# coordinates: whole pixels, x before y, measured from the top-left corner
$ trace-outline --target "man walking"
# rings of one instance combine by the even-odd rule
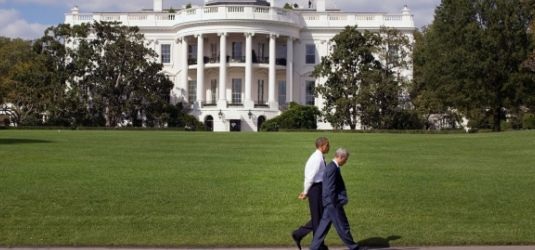
[[[298,248],[301,249],[301,241],[309,232],[315,232],[319,224],[323,212],[322,193],[322,182],[324,174],[325,166],[324,154],[328,153],[330,148],[329,140],[324,137],[318,137],[315,142],[316,150],[309,158],[306,163],[305,167],[304,188],[303,192],[299,194],[298,198],[304,200],[308,198],[311,220],[304,225],[300,227],[292,233],[292,237]],[[321,249],[327,249],[322,240],[320,243]]]
[[[344,181],[341,175],[340,168],[342,166],[347,162],[349,155],[346,149],[341,148],[336,151],[334,160],[326,166],[325,173],[323,180],[323,188],[322,192],[324,211],[319,225],[315,232],[311,247],[311,250],[319,250],[330,228],[331,224],[333,224],[340,238],[350,250],[362,250],[354,241],[351,234],[349,224],[343,207],[348,203],[348,199]]]

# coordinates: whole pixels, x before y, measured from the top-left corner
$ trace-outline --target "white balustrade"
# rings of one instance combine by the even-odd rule
[[[141,26],[171,26],[179,24],[183,22],[199,22],[211,20],[237,19],[248,20],[273,21],[287,23],[304,27],[338,27],[342,28],[348,25],[357,25],[360,27],[379,27],[383,26],[392,27],[414,27],[414,21],[412,15],[388,14],[349,13],[343,12],[298,12],[277,8],[258,6],[206,6],[182,10],[175,13],[142,13],[138,12],[128,13],[107,13],[85,14],[67,14],[66,20],[72,20],[73,24],[77,24],[94,21],[121,21],[126,24]]]

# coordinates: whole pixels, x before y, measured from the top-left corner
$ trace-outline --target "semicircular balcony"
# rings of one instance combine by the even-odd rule
[[[204,23],[209,22],[234,21],[244,20],[251,21],[261,21],[274,22],[301,28],[303,25],[301,17],[293,11],[275,7],[248,5],[218,5],[216,6],[203,6],[180,10],[175,13],[147,12],[104,12],[89,14],[83,14],[73,13],[67,14],[67,20],[74,24],[78,24],[96,21],[116,21],[128,26],[149,27],[170,27],[186,25],[193,23],[200,22]]]

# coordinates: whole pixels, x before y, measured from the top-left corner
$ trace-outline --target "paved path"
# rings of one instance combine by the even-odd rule
[[[295,250],[298,248],[117,248],[85,247],[76,248],[70,247],[59,247],[55,248],[49,247],[44,247],[42,248],[0,248],[0,250],[190,250],[188,249],[195,250]],[[535,246],[460,246],[456,247],[402,247],[380,248],[373,248],[371,249],[392,250],[535,250]],[[345,248],[329,248],[335,250],[345,250]],[[304,248],[302,249],[306,250],[309,248]]]

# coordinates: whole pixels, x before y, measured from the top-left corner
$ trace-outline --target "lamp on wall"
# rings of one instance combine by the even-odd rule
[[[249,119],[252,119],[253,115],[254,114],[250,111],[252,110],[249,110],[248,115]]]
[[[218,113],[218,116],[221,120],[223,117],[223,113],[221,109],[220,109]]]

